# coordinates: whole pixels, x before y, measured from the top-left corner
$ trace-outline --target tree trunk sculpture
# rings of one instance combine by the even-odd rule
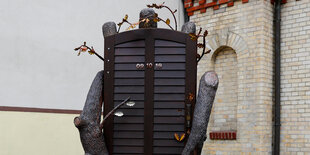
[[[193,120],[191,131],[188,140],[184,149],[182,153],[182,155],[190,155],[190,153],[195,149],[196,145],[198,150],[198,155],[200,155],[202,150],[203,142],[205,141],[206,137],[206,133],[210,115],[215,96],[219,81],[216,73],[212,71],[208,71],[210,72],[207,72],[201,77],[200,82],[198,95],[194,111]]]
[[[78,129],[80,133],[80,138],[86,155],[109,155],[105,142],[102,127],[100,124],[101,120],[102,107],[103,101],[103,82],[104,72],[100,70],[93,81],[87,96],[86,102],[84,106],[83,110],[79,117],[74,118],[74,124]],[[219,81],[217,76],[215,72],[211,71],[204,74],[200,80],[199,91],[194,111],[191,132],[185,147],[181,155],[189,155],[197,146],[198,150],[198,154],[200,155],[204,140],[206,139],[206,133],[209,119]],[[102,28],[104,37],[107,37],[116,34],[116,24],[113,22],[106,22]],[[194,23],[190,22],[184,24],[182,28],[182,32],[187,33],[195,33],[196,27]],[[140,18],[147,17],[154,15],[154,10],[146,9],[140,13]],[[153,23],[147,27],[156,27],[158,23]],[[123,104],[122,102],[119,106],[123,105],[128,100],[125,100]]]
[[[99,71],[93,81],[87,96],[86,102],[84,106],[83,110],[80,116],[75,118],[74,121],[75,126],[77,127],[80,133],[80,137],[82,145],[86,155],[109,155],[105,142],[101,123],[100,125],[101,120],[102,106],[103,105],[104,71]],[[116,34],[116,24],[113,22],[107,22],[102,25],[103,36],[106,37]]]
[[[94,80],[93,81],[87,96],[86,102],[84,106],[83,110],[79,117],[74,118],[74,122],[75,126],[79,129],[80,135],[81,142],[85,152],[85,155],[107,155],[109,154],[107,150],[106,145],[104,140],[104,136],[102,130],[100,130],[100,124],[102,107],[103,99],[103,77],[104,73],[105,72],[102,71],[98,72]]]

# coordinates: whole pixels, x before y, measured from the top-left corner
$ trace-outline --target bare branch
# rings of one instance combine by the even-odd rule
[[[104,129],[103,128],[104,123],[107,118],[112,114],[119,108],[123,105],[130,100],[130,97],[127,98],[121,103],[112,109],[103,119],[100,125],[100,130]]]
[[[97,53],[92,46],[91,48],[85,44],[87,43],[85,41],[84,44],[74,49],[75,51],[79,51],[78,56],[79,56],[81,52],[86,52],[88,49],[88,53],[91,55],[94,54],[103,61],[104,61],[104,58]]]
[[[172,11],[168,6],[164,5],[164,1],[162,4],[158,5],[154,3],[151,5],[147,5],[147,7],[151,8],[162,9],[160,8],[165,8],[169,10],[173,17],[175,22],[175,29],[173,29],[170,25],[166,23],[172,30],[177,30],[177,21],[175,15],[175,14],[177,11],[178,10]],[[166,21],[162,20],[160,21],[164,21],[164,22]]]

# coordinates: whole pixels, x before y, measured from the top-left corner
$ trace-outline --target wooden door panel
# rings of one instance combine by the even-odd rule
[[[186,141],[178,142],[174,137],[175,132],[180,135],[184,133],[186,129],[185,122],[185,104],[190,104],[186,97],[189,93],[195,94],[195,88],[192,86],[197,84],[194,78],[196,78],[196,46],[195,42],[191,41],[189,35],[180,32],[163,29],[140,29],[121,33],[105,38],[105,94],[104,96],[105,114],[120,103],[130,95],[132,101],[136,102],[135,107],[128,107],[124,106],[117,110],[124,112],[124,117],[113,117],[108,119],[105,125],[105,134],[110,154],[121,154],[125,155],[138,154],[180,154]],[[142,64],[143,68],[138,66]],[[190,72],[191,66],[193,68]]]
[[[144,137],[144,133],[142,132],[128,131],[124,131],[120,132],[120,131],[118,132],[114,132],[114,133],[113,137],[116,138],[132,138],[143,139]]]
[[[180,93],[184,94],[185,92],[185,87],[183,86],[155,86],[154,88],[154,92],[160,94],[169,94]],[[184,81],[185,83],[185,80]]]
[[[158,102],[154,102],[154,108],[157,109],[177,109],[184,108],[185,106],[185,105],[184,101],[178,101],[180,102],[172,101],[162,101]]]
[[[116,106],[129,96],[132,101],[136,102],[135,107],[128,107],[124,106],[119,109],[117,109],[125,114],[121,117],[114,117],[113,122],[113,129],[114,135],[112,139],[113,143],[113,154],[123,153],[126,154],[130,153],[137,154],[144,152],[144,120],[145,80],[144,82],[145,75],[145,71],[143,68],[139,69],[136,66],[137,63],[141,64],[145,64],[145,50],[144,46],[145,42],[144,40],[139,40],[116,45],[114,54],[114,89],[113,94],[114,102],[113,106]],[[136,135],[138,136],[130,136],[130,134]]]
[[[114,96],[114,101],[122,101],[129,97],[130,96],[132,101],[144,101],[144,93],[138,94],[132,93],[126,94],[120,93],[122,94],[115,93]]]
[[[124,118],[127,118],[125,116],[139,116],[142,117],[144,116],[144,109],[131,109],[127,108],[129,109],[127,109],[123,108],[119,110],[122,111],[124,113],[125,117],[124,115]],[[131,122],[129,123],[133,123],[135,122]]]
[[[115,63],[144,63],[145,61],[145,56],[115,56]]]
[[[172,140],[154,140],[154,144],[155,148],[157,146],[172,147],[170,146],[174,147],[176,146],[177,147],[184,147],[184,143],[176,141],[174,139]]]
[[[114,146],[113,149],[113,153],[120,153],[128,155],[128,153],[134,153],[134,154],[138,153],[142,154],[144,153],[144,149],[141,145],[141,147],[137,147],[121,146]]]
[[[115,84],[113,85],[118,86],[144,86],[144,79],[119,79],[115,78]]]
[[[154,77],[157,78],[185,78],[185,71],[155,71],[155,73]]]
[[[184,117],[154,117],[154,123],[167,124],[183,124],[185,120]]]
[[[186,59],[185,55],[157,55],[159,56],[155,56],[155,62],[161,63],[168,62],[181,62],[185,63]]]
[[[144,125],[142,124],[131,124],[133,123],[129,124],[116,124],[115,122],[114,127],[114,131],[143,131],[144,129]]]
[[[145,47],[145,41],[143,40],[136,40],[138,41],[133,41],[121,43],[115,46],[117,48],[131,48],[129,47],[134,48],[141,47]]]
[[[184,86],[185,84],[185,79],[174,79],[168,78],[170,79],[165,78],[167,79],[163,78],[155,78],[154,81],[155,88],[157,86]]]
[[[143,117],[133,117],[126,115],[122,117],[116,117],[114,118],[114,122],[118,124],[134,123],[142,123],[143,125],[144,121]]]
[[[185,44],[172,41],[164,40],[155,40],[155,47],[166,47],[164,48],[169,47],[185,47]]]
[[[176,116],[181,117],[179,116],[184,116],[184,109],[156,109],[154,110],[154,114],[155,118],[157,116]]]
[[[185,55],[186,53],[186,49],[184,47],[180,48],[170,48],[166,47],[164,48],[155,48],[155,55]]]
[[[143,93],[144,91],[144,86],[115,86],[114,89],[115,93]]]
[[[182,94],[183,93],[177,94],[171,94],[173,93],[169,94],[161,94],[155,93],[154,96],[154,100],[157,101],[183,101],[185,98],[184,93]]]
[[[113,155],[144,155],[144,153],[137,153],[133,154],[127,153],[113,153]]]
[[[143,146],[144,144],[144,140],[142,139],[114,139],[113,143],[115,144],[113,145],[122,146]]]
[[[115,50],[115,54],[113,55],[118,56],[141,56],[145,55],[145,48],[116,48]]]
[[[144,109],[144,103],[146,102],[142,101],[136,101],[134,107],[124,106],[121,107],[121,109]],[[114,103],[114,107],[115,106],[119,105],[122,101],[115,101]]]
[[[115,78],[128,78],[126,79],[131,78],[144,78],[144,71],[117,71],[113,72],[115,73]]]
[[[160,154],[175,155],[180,155],[182,153],[183,147],[154,147],[154,154]]]
[[[159,132],[155,131],[154,134],[154,139],[161,140],[169,140],[167,141],[171,140],[175,140],[174,135],[176,133],[180,135],[182,134],[182,132],[178,132],[160,131]]]
[[[186,61],[186,52],[185,45],[183,44],[173,42],[164,40],[155,40],[155,64],[161,64],[161,67],[155,68],[154,79],[155,77],[154,86],[154,127],[153,154],[180,154],[184,146],[184,142],[179,142],[174,139],[174,133],[185,133],[185,129],[184,125],[185,119],[185,114],[184,105],[185,95]],[[166,135],[161,135],[163,131]],[[163,138],[165,139],[158,139]]]
[[[154,131],[163,131],[176,132],[180,132],[184,131],[184,124],[177,125],[173,125],[169,124],[170,125],[164,124],[165,125],[161,124],[155,124],[154,127]]]

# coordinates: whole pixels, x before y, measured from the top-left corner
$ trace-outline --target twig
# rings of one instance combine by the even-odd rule
[[[118,32],[119,34],[120,29],[122,25],[121,24],[118,28],[117,34]]]
[[[168,25],[173,31],[174,29],[169,25],[171,24],[167,24],[166,21],[165,21],[159,17],[157,17],[159,20],[164,22],[164,24],[165,22],[167,26]]]
[[[130,100],[130,97],[127,98],[121,103],[115,107],[106,115],[105,116],[102,121],[100,125],[100,130],[104,129],[103,128],[104,123],[107,118],[119,108],[123,105]]]
[[[151,5],[147,5],[147,7],[152,8],[160,9],[164,7],[165,8],[169,10],[173,16],[175,23],[175,30],[177,30],[177,21],[175,16],[175,12],[178,10],[172,11],[168,6],[164,5],[165,2],[162,3],[162,4],[158,5],[154,3]],[[169,25],[169,26],[173,31],[174,29],[173,28],[163,20],[160,21],[164,21],[167,25]]]
[[[131,23],[126,20],[122,22],[120,23],[122,24],[118,23],[121,25],[119,25],[117,33],[119,33],[121,27],[124,22],[130,24],[128,25],[133,25]]]
[[[81,50],[82,47],[86,47],[89,51],[87,51],[91,54],[94,54],[103,61],[104,61],[104,58],[97,53],[92,46],[91,48],[86,45],[86,42],[84,42],[84,45],[79,46],[79,47],[74,49],[75,51],[80,50]],[[85,52],[88,50],[84,50]]]
[[[95,51],[94,54],[98,57],[103,61],[104,61],[104,58],[97,53]]]
[[[131,27],[132,24],[126,19],[128,19],[128,15],[126,14],[122,21],[123,22],[118,23],[117,25],[119,26],[118,29],[117,33],[119,33],[120,29],[123,24],[124,23],[128,23]]]
[[[201,31],[202,33],[202,29],[201,26],[197,35],[198,36],[200,36]]]
[[[170,11],[173,16],[175,23],[175,30],[177,30],[177,22],[176,18],[174,14],[176,11],[174,12],[167,6],[163,5],[162,6],[166,8]]]
[[[197,47],[202,48],[203,48],[201,55],[197,53],[197,66],[198,64],[198,63],[202,58],[205,54],[207,54],[211,52],[211,50],[206,51],[208,52],[204,51],[206,50],[206,36],[208,35],[208,31],[206,29],[205,31],[201,36],[202,28],[200,28],[198,34],[192,33],[191,33],[188,35],[192,38],[190,39],[197,41],[199,37],[202,37],[203,39],[203,43],[199,43],[198,42]]]
[[[198,63],[204,55],[205,53],[205,47],[206,49],[205,41],[205,37],[203,37],[203,51],[200,57],[198,58],[197,63],[198,65]],[[201,29],[200,28],[200,30],[201,30]],[[200,32],[199,31],[199,33],[200,33]]]

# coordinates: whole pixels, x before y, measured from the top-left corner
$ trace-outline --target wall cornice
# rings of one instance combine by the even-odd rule
[[[214,0],[211,2],[207,3],[207,1],[205,0],[199,0],[198,3],[199,4],[198,6],[194,6],[194,0],[185,0],[184,2],[184,6],[186,9],[186,13],[187,11],[188,16],[192,16],[194,13],[194,11],[200,11],[200,13],[205,13],[207,8],[214,8],[212,9],[217,10],[219,9],[221,5],[227,5],[227,7],[231,7],[234,6],[234,2],[237,0]],[[250,1],[248,0],[241,0],[243,4],[244,3],[248,3]],[[286,0],[282,0],[282,4],[286,3],[288,1]],[[271,3],[274,3],[274,0],[270,0]]]

